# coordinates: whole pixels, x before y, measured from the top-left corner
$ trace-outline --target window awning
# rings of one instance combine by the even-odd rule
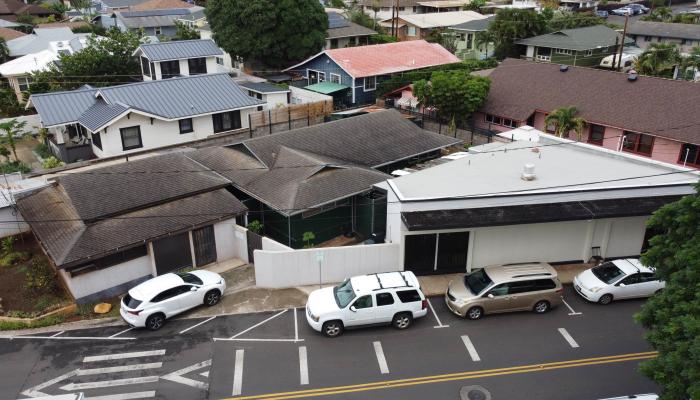
[[[336,83],[326,81],[324,82],[317,83],[305,87],[305,89],[313,91],[318,93],[325,94],[329,94],[350,88],[348,86]]]
[[[681,196],[661,196],[655,197],[611,199],[555,203],[511,206],[408,212],[401,212],[402,220],[409,231],[470,228],[553,222],[650,215],[664,205],[678,200]]]

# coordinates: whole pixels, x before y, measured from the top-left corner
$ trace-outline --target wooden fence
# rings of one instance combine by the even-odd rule
[[[333,112],[333,104],[331,100],[302,104],[290,105],[273,109],[259,111],[249,114],[249,129],[251,138],[312,125],[322,123]]]

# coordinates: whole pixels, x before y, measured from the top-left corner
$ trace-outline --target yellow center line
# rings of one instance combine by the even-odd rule
[[[230,398],[239,400],[258,399],[279,400],[332,395],[345,393],[367,391],[418,385],[495,376],[526,373],[594,365],[632,361],[654,358],[659,352],[653,351],[649,352],[633,353],[626,354],[537,364],[482,370],[446,374],[412,378],[382,381],[351,385],[285,392]]]

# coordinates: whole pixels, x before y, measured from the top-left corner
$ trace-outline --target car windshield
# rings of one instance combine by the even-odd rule
[[[625,273],[617,267],[614,263],[610,262],[606,262],[602,264],[593,268],[592,267],[592,272],[596,277],[602,281],[607,284],[611,284],[619,278],[625,275]]]
[[[202,285],[203,281],[198,277],[197,276],[190,273],[177,273],[177,275],[181,277],[185,283],[193,284],[198,285]]]
[[[346,280],[339,285],[334,287],[334,296],[337,304],[340,309],[344,308],[356,297],[352,286],[350,280]]]
[[[484,270],[485,269],[480,269],[467,275],[466,275],[464,279],[465,285],[473,294],[477,295],[490,285],[492,284],[492,280],[488,276]]]
[[[131,309],[134,309],[138,307],[142,302],[142,301],[135,299],[128,294],[126,294],[123,299],[123,304],[127,307]]]

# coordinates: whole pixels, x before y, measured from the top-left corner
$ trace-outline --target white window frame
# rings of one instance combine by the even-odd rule
[[[326,76],[325,72],[317,71],[318,83],[325,82],[326,80]]]
[[[17,88],[20,92],[27,91],[32,81],[32,78],[28,76],[25,76],[21,77],[17,77]],[[27,88],[23,89],[22,89],[23,84]]]
[[[591,57],[593,54],[593,50],[591,49],[587,50],[586,50],[584,54],[585,57]]]
[[[560,49],[559,48],[555,49],[555,51],[556,54],[573,55],[573,51],[569,49]]]
[[[415,26],[409,26],[411,25],[407,26],[407,34],[405,35],[412,37],[416,37],[417,35],[417,30]]]
[[[160,26],[156,26],[158,27],[154,27],[154,35],[162,35],[162,27]]]
[[[216,61],[217,66],[218,65],[222,65],[222,66],[224,65],[224,61],[223,57],[215,57]]]
[[[373,76],[369,77],[365,77],[363,80],[363,88],[364,92],[375,91],[376,89],[377,84],[376,81],[376,76]],[[367,81],[368,83],[368,79],[371,79],[371,82],[373,82],[373,84],[371,88],[368,88]]]
[[[338,74],[330,73],[330,82],[333,83],[341,84],[341,80],[342,80],[341,76]],[[334,78],[337,78],[337,80],[334,80]]]

